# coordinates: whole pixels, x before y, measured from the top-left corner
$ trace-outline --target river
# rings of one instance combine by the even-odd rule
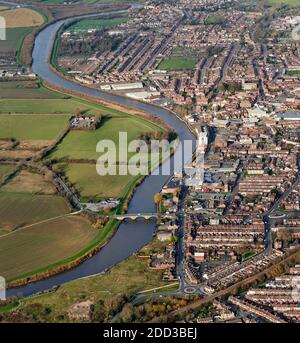
[[[152,222],[147,223],[143,222],[132,222],[130,223],[122,223],[115,234],[105,247],[102,248],[98,253],[75,268],[44,280],[29,284],[23,287],[15,288],[7,290],[7,296],[19,295],[28,296],[51,288],[69,281],[97,274],[102,272],[127,258],[151,241],[156,225]],[[92,89],[65,79],[57,75],[49,68],[48,63],[56,33],[62,25],[69,20],[61,20],[48,26],[39,33],[36,37],[33,52],[33,61],[32,68],[35,73],[48,82],[62,88],[88,95],[97,97],[104,100],[128,106],[148,113],[159,118],[175,129],[181,141],[187,140],[195,142],[195,138],[184,123],[167,110],[155,106],[130,99]],[[168,179],[169,175],[149,175],[137,189],[129,205],[128,213],[147,213],[155,211],[153,199],[155,193],[160,191],[162,187]],[[174,155],[171,159],[171,171],[182,169],[180,151],[176,151]],[[191,156],[189,154],[184,156],[185,161],[190,160]],[[81,17],[91,17],[94,15],[85,15]],[[105,15],[112,14],[117,12],[105,13]]]

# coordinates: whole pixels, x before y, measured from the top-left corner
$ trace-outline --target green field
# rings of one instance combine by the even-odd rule
[[[0,138],[14,138],[18,140],[54,140],[66,126],[68,123],[69,116],[65,115],[0,115]]]
[[[97,173],[95,164],[69,163],[71,164],[63,165],[61,167],[67,178],[75,187],[79,192],[82,198],[86,199],[91,198],[98,198],[96,199],[111,197],[115,198],[120,197],[120,195],[124,193],[134,180],[134,176],[128,175],[122,176],[118,175],[114,176],[109,175],[103,176],[98,175]]]
[[[4,233],[15,229],[24,226],[68,213],[70,212],[69,208],[65,200],[61,196],[47,195],[19,194],[0,191],[0,216],[1,220],[0,225],[0,232]]]
[[[170,58],[165,58],[159,65],[156,69],[173,71],[180,70],[192,70],[194,67],[197,61],[193,58],[175,57],[168,57]]]
[[[206,24],[204,25],[215,25],[222,24],[225,20],[226,19],[222,16],[218,15],[209,15],[206,19],[204,23]]]
[[[0,40],[0,52],[5,53],[10,53],[14,54],[18,51],[21,46],[23,41],[27,34],[29,34],[32,30],[32,28],[28,27],[24,28],[8,28],[6,31],[6,40]]]
[[[6,176],[6,175],[11,173],[15,168],[15,166],[13,165],[8,165],[10,164],[4,165],[5,164],[0,164],[0,184],[2,181],[4,176]]]
[[[73,255],[90,243],[97,236],[97,231],[91,227],[88,221],[81,217],[69,216],[33,226],[13,233],[9,235],[0,237],[0,274],[9,279],[17,275],[30,272],[36,269],[53,263]]]
[[[128,21],[128,17],[116,17],[118,18],[104,19],[84,19],[79,21],[68,27],[68,30],[83,30],[96,29],[100,29],[103,27],[113,27],[126,22]]]
[[[85,113],[101,114],[106,115],[108,114],[116,116],[117,115],[125,115],[125,113],[120,111],[115,110],[108,107],[75,98],[69,97],[62,100],[61,93],[53,93],[58,95],[58,99],[42,99],[34,97],[30,99],[0,99],[0,113],[6,113],[37,114],[73,114],[79,110]]]
[[[296,75],[300,75],[300,70],[288,70],[287,73],[287,75],[292,75],[290,76]]]
[[[114,116],[104,117],[102,120],[102,125],[97,130],[85,131],[71,131],[56,148],[50,156],[51,159],[98,159],[102,153],[96,152],[97,143],[101,140],[111,140],[116,143],[117,154],[119,150],[118,142],[119,140],[119,132],[127,132],[128,136],[128,142],[138,138],[143,132],[148,132],[160,129],[157,126],[141,118],[128,115],[121,116]]]
[[[299,0],[268,0],[269,2],[269,3],[278,5],[285,4],[292,6],[294,6],[299,7],[300,5],[300,4]]]
[[[54,92],[42,86],[38,82],[32,81],[4,81],[0,83],[0,98],[27,99],[39,98],[44,99],[52,99],[62,98],[66,97],[62,94]]]
[[[247,252],[241,255],[242,261],[244,261],[256,255],[258,253],[254,252],[250,251],[251,252]]]
[[[59,114],[74,113],[77,109],[86,110],[90,108],[79,101],[71,99],[34,99],[4,99],[0,100],[0,112],[5,113],[25,113],[32,114],[30,113],[43,114],[49,114],[54,113]]]

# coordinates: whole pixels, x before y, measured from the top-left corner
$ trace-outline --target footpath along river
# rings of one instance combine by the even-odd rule
[[[155,222],[146,223],[142,222],[131,222],[129,223],[122,223],[115,234],[111,239],[98,253],[75,268],[44,280],[35,282],[22,287],[7,290],[7,297],[19,294],[27,296],[46,290],[69,281],[100,273],[120,262],[127,258],[151,241],[155,227]],[[68,90],[96,97],[103,100],[131,107],[137,110],[141,110],[151,115],[159,118],[170,126],[175,129],[181,142],[188,140],[195,142],[195,138],[186,125],[172,113],[164,109],[152,105],[116,95],[103,92],[87,87],[65,79],[61,77],[52,71],[48,64],[49,58],[51,54],[53,43],[57,33],[61,26],[71,19],[66,19],[51,24],[44,28],[36,37],[33,52],[33,59],[32,70],[43,79],[56,86]],[[138,187],[130,202],[128,212],[131,213],[150,213],[155,211],[153,199],[155,193],[160,191],[162,187],[168,179],[170,175],[151,175],[146,177],[142,184]],[[179,151],[176,151],[169,161],[165,161],[165,163],[171,163],[171,172],[182,169],[182,159]],[[191,154],[185,154],[184,158],[185,162],[191,160]],[[82,18],[97,16],[100,14],[93,15],[84,15]],[[105,13],[105,15],[117,13],[120,11]]]

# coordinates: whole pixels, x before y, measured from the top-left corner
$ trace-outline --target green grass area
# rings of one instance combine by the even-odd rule
[[[287,75],[300,75],[300,70],[288,70],[287,73]]]
[[[68,124],[69,116],[67,115],[0,115],[0,138],[14,138],[18,140],[54,140],[67,125]]]
[[[218,15],[209,15],[205,20],[204,24],[207,25],[215,25],[222,24],[225,20],[226,19],[222,16]]]
[[[14,165],[6,164],[8,165],[0,164],[0,183],[1,183],[4,177],[12,172],[15,168],[15,166]]]
[[[117,152],[119,154],[119,132],[127,132],[128,142],[138,138],[143,132],[147,132],[159,130],[157,126],[149,122],[144,119],[128,115],[121,116],[107,116],[102,118],[102,123],[97,130],[83,131],[71,131],[63,140],[51,154],[50,158],[59,160],[62,159],[98,159],[102,154],[96,151],[97,143],[102,140],[111,140],[116,144]]]
[[[154,237],[151,243],[147,245],[140,250],[138,254],[141,256],[148,256],[152,254],[161,252],[163,251],[165,246],[166,246],[166,242],[161,241],[156,238],[158,237]]]
[[[0,230],[7,230],[11,231],[19,227],[42,221],[51,218],[65,214],[70,212],[66,202],[62,197],[53,195],[43,195],[23,194],[6,192],[0,191]]]
[[[177,70],[189,70],[193,69],[197,61],[197,60],[193,58],[175,57],[168,57],[170,58],[165,58],[159,65],[157,69],[164,70],[176,71]]]
[[[97,230],[91,228],[90,224],[85,218],[78,216],[70,216],[57,219],[29,227],[23,230],[16,231],[9,235],[0,237],[0,266],[1,274],[9,280],[17,275],[31,272],[37,268],[45,266],[73,255],[93,241],[97,234]]]
[[[118,197],[125,192],[126,188],[133,182],[135,176],[127,175],[122,176],[120,175],[109,175],[101,176],[97,173],[95,164],[72,163],[68,164],[63,164],[59,166],[63,171],[69,181],[73,184],[80,194],[82,199],[96,198],[98,199],[110,197]]]
[[[242,254],[241,258],[242,256],[242,261],[244,261],[256,255],[258,253],[254,252],[250,251],[251,252],[247,252],[243,254]]]
[[[2,81],[0,84],[0,98],[23,99],[51,99],[66,98],[66,96],[62,94],[54,92],[42,86],[39,82],[31,81]]]
[[[131,256],[126,260],[115,266],[105,273],[105,274],[70,282],[61,286],[54,292],[47,293],[42,295],[24,299],[21,302],[19,309],[25,314],[31,315],[36,308],[40,309],[35,314],[35,319],[50,322],[66,322],[70,321],[68,317],[68,312],[73,305],[87,300],[91,300],[95,303],[101,300],[104,302],[103,308],[110,308],[110,303],[115,300],[119,296],[123,294],[129,296],[148,289],[163,286],[169,283],[162,281],[162,271],[149,271],[149,262],[147,258],[140,258],[136,256]],[[50,311],[44,311],[47,307]]]
[[[3,313],[8,312],[13,309],[14,309],[19,306],[19,302],[17,300],[16,302],[12,302],[7,304],[3,306],[0,306],[0,313]]]
[[[300,4],[299,0],[268,0],[269,3],[277,5],[284,5],[282,4],[298,7],[300,6]]]
[[[22,45],[23,41],[27,34],[31,32],[33,28],[29,27],[25,27],[23,28],[8,28],[6,31],[6,40],[0,40],[0,52],[2,53],[6,53],[10,52],[15,54],[19,50]]]
[[[84,110],[89,110],[88,106],[86,106],[80,101],[73,99],[39,99],[34,98],[30,99],[4,99],[0,100],[0,113],[12,113],[33,114],[52,114],[50,113],[59,114],[74,113],[77,109]]]
[[[96,29],[100,29],[104,27],[113,27],[126,22],[128,21],[128,17],[116,17],[118,18],[96,19],[84,19],[79,21],[68,27],[68,30],[83,30]]]
[[[30,99],[16,99],[12,98],[8,99],[0,99],[0,113],[6,113],[37,114],[73,114],[77,112],[77,111],[81,111],[87,114],[89,113],[107,115],[113,116],[126,115],[125,113],[102,105],[79,99],[74,97],[62,98],[61,93],[53,92],[58,95],[58,98],[44,99],[34,97]]]

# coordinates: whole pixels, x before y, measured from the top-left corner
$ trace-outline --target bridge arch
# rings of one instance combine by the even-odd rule
[[[134,214],[128,213],[129,214],[124,214],[114,215],[111,217],[120,221],[143,221],[152,220],[157,218],[157,214],[153,213],[138,214]]]

